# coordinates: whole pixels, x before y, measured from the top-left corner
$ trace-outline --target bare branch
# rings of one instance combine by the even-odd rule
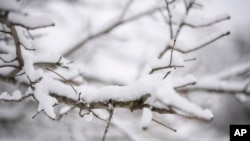
[[[3,30],[0,30],[1,33],[3,33],[11,35],[11,32]]]
[[[138,19],[147,15],[149,15],[155,12],[164,8],[166,7],[159,7],[157,8],[156,8],[140,13],[129,18],[122,21],[117,22],[98,32],[90,36],[85,39],[84,39],[77,44],[69,50],[66,52],[65,52],[63,56],[67,57],[71,55],[84,45],[88,42],[105,34],[106,34],[120,26],[133,21]]]
[[[162,127],[167,127],[165,128],[169,129],[174,132],[177,132],[177,130],[171,127],[166,125],[167,124],[164,124],[159,121],[155,119],[153,119],[151,120],[158,124],[164,126]]]
[[[187,59],[183,61],[185,62],[194,61],[198,59],[194,58],[190,58],[192,59]]]
[[[9,64],[4,64],[6,65],[0,65],[0,68],[8,67],[17,68],[19,70],[23,69],[22,68],[18,66]]]
[[[48,70],[54,73],[63,79],[66,83],[70,85],[70,86],[74,91],[78,96],[78,94],[76,90],[72,84],[66,79],[61,75],[53,70],[49,68],[45,68]]]
[[[222,34],[204,43],[198,46],[188,50],[184,50],[186,51],[176,48],[173,50],[175,50],[185,54],[188,53],[190,53],[198,50],[216,41],[226,36],[230,35],[230,34],[229,30],[228,32]]]
[[[5,63],[11,63],[17,60],[16,58],[13,59],[9,61],[5,60],[4,59],[0,57],[0,61],[1,60]]]
[[[109,129],[111,122],[111,121],[114,111],[113,105],[109,104],[111,107],[109,107],[108,111],[109,109],[109,116],[106,127],[105,128],[104,134],[102,140],[103,141],[105,141],[107,133]]]
[[[178,89],[183,88],[188,86],[195,85],[197,83],[195,82],[189,82],[191,83],[186,83],[186,84],[174,87],[176,89]]]
[[[229,82],[225,83],[225,81],[219,81],[213,82],[216,84],[204,83],[203,85],[203,82],[199,81],[201,83],[198,83],[195,85],[191,87],[186,87],[181,89],[177,89],[178,92],[185,92],[202,91],[212,92],[219,93],[230,94],[234,94],[243,93],[247,95],[250,95],[250,90],[245,89],[246,86],[247,88],[248,83],[244,84],[236,82]],[[241,87],[238,86],[240,85]]]
[[[193,28],[201,28],[208,27],[221,22],[228,20],[230,20],[230,16],[228,16],[218,19],[215,20],[204,24],[196,25],[188,23],[183,23],[184,25],[182,26],[187,26]]]
[[[155,72],[156,71],[162,70],[162,69],[175,68],[180,68],[185,66],[170,65],[172,66],[166,66],[154,68],[151,70],[149,74],[151,74]]]
[[[180,33],[180,32],[182,29],[184,25],[186,19],[192,7],[192,5],[193,5],[195,0],[191,1],[193,2],[187,3],[186,0],[184,0],[184,3],[186,8],[186,12],[184,17],[183,18],[181,22],[177,28],[176,34],[175,34],[174,38],[177,39]]]
[[[118,21],[122,21],[127,11],[132,4],[134,0],[128,0],[128,1],[121,13],[121,14]]]
[[[170,37],[170,39],[173,39],[173,33],[172,20],[172,15],[170,10],[168,1],[166,0],[165,1],[166,7],[168,15],[169,23]]]
[[[12,23],[12,25],[19,26],[24,28],[28,30],[33,30],[43,28],[52,27],[50,26],[55,26],[54,22],[53,24],[38,26],[34,27],[30,27],[26,25],[19,23]]]
[[[172,66],[173,54],[174,49],[176,44],[176,39],[174,39],[173,46],[171,51],[170,58],[169,66]]]

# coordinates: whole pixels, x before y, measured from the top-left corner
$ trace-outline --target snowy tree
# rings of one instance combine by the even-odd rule
[[[192,61],[196,60],[192,53],[201,49],[230,34],[227,30],[211,35],[197,44],[191,45],[182,40],[182,32],[187,28],[190,30],[207,28],[230,19],[228,15],[217,16],[210,21],[197,21],[191,12],[202,7],[199,1],[191,0],[181,0],[150,2],[145,2],[145,5],[150,5],[150,9],[134,9],[141,3],[135,0],[131,0],[120,2],[112,2],[121,7],[119,12],[106,13],[112,15],[108,22],[103,24],[101,20],[101,16],[99,12],[94,13],[92,8],[101,4],[100,2],[85,1],[71,1],[73,3],[84,5],[87,10],[78,12],[85,16],[89,14],[93,17],[97,14],[99,19],[94,18],[90,20],[85,19],[80,26],[84,26],[84,33],[82,30],[80,37],[74,36],[68,48],[60,53],[56,53],[42,48],[56,48],[52,43],[48,47],[42,46],[47,43],[42,43],[43,39],[39,39],[44,34],[43,30],[51,29],[56,27],[58,23],[54,21],[53,16],[43,14],[42,10],[38,11],[31,8],[25,9],[20,1],[12,0],[0,0],[0,20],[1,26],[0,31],[1,35],[0,50],[0,71],[1,89],[0,100],[8,102],[20,102],[35,103],[37,108],[37,113],[33,114],[35,119],[40,113],[44,113],[48,117],[53,120],[60,120],[71,112],[76,113],[90,122],[95,119],[102,121],[106,124],[103,128],[102,140],[104,141],[107,137],[110,126],[113,126],[120,130],[131,140],[140,140],[136,135],[129,131],[119,118],[115,118],[115,111],[119,112],[122,109],[127,109],[133,113],[140,110],[140,118],[138,127],[146,130],[153,122],[165,127],[175,132],[176,130],[159,120],[158,118],[169,114],[181,117],[208,121],[213,120],[214,116],[210,110],[195,103],[183,95],[197,91],[203,91],[223,93],[241,94],[245,95],[250,93],[250,80],[243,77],[249,72],[250,67],[249,63],[242,64],[231,69],[214,75],[207,75],[198,80],[191,74],[181,74],[181,71],[188,67]],[[153,25],[145,28],[152,28],[156,25],[163,27],[161,35],[168,33],[156,40],[154,36],[151,42],[155,43],[148,56],[138,57],[138,64],[137,75],[131,82],[113,81],[105,81],[106,76],[102,76],[102,71],[110,65],[99,63],[103,70],[96,70],[88,64],[91,57],[100,56],[95,46],[99,48],[113,44],[121,45],[115,42],[113,43],[106,43],[102,40],[109,42],[115,38],[118,40],[135,40],[139,37],[125,37],[131,35],[127,30],[131,27],[133,29],[143,22],[150,23],[141,25]],[[131,42],[125,44],[129,50],[136,51],[137,44]],[[160,40],[166,44],[162,48],[159,43],[154,42]],[[69,2],[54,2],[60,6]],[[66,38],[71,38],[69,33],[66,29],[64,34],[68,34]],[[151,34],[149,31],[154,32],[153,28],[147,32]],[[64,46],[62,42],[57,44]],[[127,26],[134,23],[138,24]],[[96,24],[92,22],[96,20]],[[98,59],[103,61],[101,57]],[[149,40],[145,35],[146,40]]]

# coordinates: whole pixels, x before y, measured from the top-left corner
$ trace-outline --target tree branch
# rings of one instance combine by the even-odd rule
[[[130,18],[120,21],[117,22],[111,25],[96,33],[90,36],[85,39],[84,39],[77,44],[69,50],[66,52],[65,52],[63,56],[68,57],[70,56],[84,45],[88,42],[103,35],[108,33],[117,28],[120,27],[120,26],[133,21],[140,18],[153,13],[166,7],[157,7],[159,8],[155,8],[138,14],[130,17]]]
[[[230,35],[230,34],[229,30],[228,32],[222,34],[216,37],[215,37],[212,39],[198,46],[188,50],[183,50],[176,48],[174,50],[178,51],[185,54],[188,53],[190,53],[198,50],[216,41],[226,36]]]

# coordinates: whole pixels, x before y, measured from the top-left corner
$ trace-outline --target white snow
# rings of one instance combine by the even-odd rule
[[[11,94],[10,94],[6,92],[1,93],[0,95],[0,99],[3,100],[18,100],[22,98],[22,95],[20,91],[18,90],[15,91]]]
[[[59,113],[62,115],[67,113],[72,107],[70,106],[64,106],[64,107],[60,109]]]
[[[152,111],[148,108],[143,108],[142,113],[140,124],[142,128],[144,128],[148,127],[148,124],[149,126],[152,120],[153,116],[153,115]]]
[[[47,93],[40,90],[42,89],[38,87],[34,92],[34,95],[38,101],[39,102],[38,109],[39,112],[43,110],[44,110],[44,111],[47,115],[53,119],[55,119],[56,115],[54,111],[54,107],[53,107],[56,103],[57,105],[57,100],[54,98],[46,94]]]
[[[83,118],[88,122],[92,121],[93,117],[93,113],[91,112],[88,114],[84,115],[84,117]]]
[[[32,46],[30,41],[28,41],[28,40],[25,36],[24,34],[25,30],[19,27],[16,27],[18,37],[21,45],[29,49],[33,49],[31,48]]]

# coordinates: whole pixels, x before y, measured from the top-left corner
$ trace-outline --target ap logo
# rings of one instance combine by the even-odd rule
[[[230,125],[230,141],[249,141],[249,139],[248,139],[250,136],[250,125]]]

